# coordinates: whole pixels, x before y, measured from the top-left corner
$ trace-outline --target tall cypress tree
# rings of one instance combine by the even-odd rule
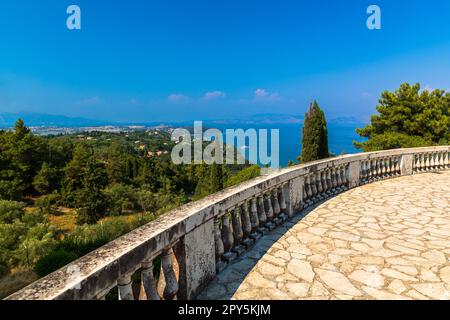
[[[211,177],[211,193],[215,193],[222,190],[223,188],[223,175],[222,166],[217,164],[214,162],[211,167],[211,173],[210,171]]]
[[[320,108],[316,100],[314,103],[310,105],[309,111],[306,113],[304,123],[302,141],[302,153],[299,159],[303,163],[326,158],[329,158],[327,125],[324,112]]]

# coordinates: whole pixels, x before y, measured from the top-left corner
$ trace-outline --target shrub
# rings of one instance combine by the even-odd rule
[[[73,261],[77,259],[78,257],[74,252],[70,252],[62,250],[53,251],[48,254],[37,261],[34,268],[34,272],[40,277],[43,277],[55,271]]]
[[[252,166],[247,168],[241,171],[237,174],[229,178],[226,184],[227,188],[255,178],[261,175],[261,170],[259,166],[258,165],[254,165]]]
[[[10,201],[6,200],[0,200],[0,222],[7,223],[11,223],[16,219],[21,219],[24,214],[24,212],[25,204],[21,202]]]

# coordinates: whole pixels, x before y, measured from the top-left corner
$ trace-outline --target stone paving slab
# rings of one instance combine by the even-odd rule
[[[254,248],[238,259],[217,277],[198,298],[203,299],[255,299],[270,300],[313,299],[317,300],[344,299],[450,299],[450,171],[438,173],[428,173],[382,181],[353,189],[323,203],[300,216],[296,217],[260,240]]]

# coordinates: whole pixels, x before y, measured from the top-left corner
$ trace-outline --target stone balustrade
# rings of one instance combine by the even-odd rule
[[[357,186],[395,177],[450,169],[450,146],[435,147],[402,149],[342,156],[291,167],[269,175],[263,176],[228,189],[196,202],[190,203],[166,214],[157,220],[139,228],[115,240],[6,298],[9,299],[103,299],[111,290],[116,289],[120,300],[141,299],[157,300],[192,299],[220,272],[239,256],[249,249],[264,235],[270,232],[304,209]]]

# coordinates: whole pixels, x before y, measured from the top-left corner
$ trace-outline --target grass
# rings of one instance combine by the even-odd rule
[[[49,223],[54,226],[60,230],[64,233],[69,233],[73,231],[75,229],[76,225],[76,220],[77,214],[75,209],[72,209],[61,207],[58,208],[58,213],[54,215],[48,215]]]

